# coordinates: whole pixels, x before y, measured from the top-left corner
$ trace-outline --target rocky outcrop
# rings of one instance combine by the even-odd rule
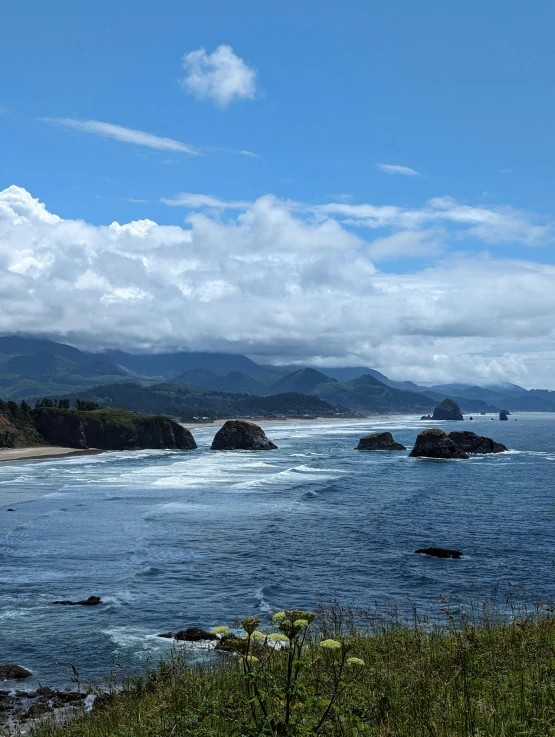
[[[394,441],[392,434],[389,432],[382,432],[368,435],[361,438],[358,445],[355,449],[369,451],[389,451],[406,450],[405,446]]]
[[[275,449],[278,447],[268,439],[261,427],[251,422],[239,420],[230,420],[225,423],[215,436],[211,448],[213,450],[268,450]]]
[[[180,630],[173,636],[176,641],[196,642],[210,640],[217,640],[218,637],[209,632],[198,627],[192,627],[184,630]]]
[[[498,453],[507,451],[508,449],[505,445],[498,443],[487,437],[478,435],[469,431],[452,431],[448,436],[454,443],[454,444],[465,452],[471,454],[481,454]]]
[[[417,437],[413,448],[410,454],[411,457],[421,457],[443,459],[469,459],[468,454],[458,447],[442,429],[428,429],[420,433]]]
[[[419,549],[415,551],[418,554],[423,554],[434,557],[448,559],[457,559],[461,558],[463,554],[460,551],[440,548],[433,547],[429,548]]]
[[[28,678],[33,674],[30,671],[18,665],[12,664],[6,665],[0,665],[0,680],[18,680]]]
[[[510,414],[506,411],[501,411],[499,414],[499,420],[502,421],[508,421],[508,414]]]
[[[463,420],[463,416],[457,404],[453,401],[449,399],[444,399],[434,410],[432,419],[437,421],[458,420]]]
[[[110,409],[90,411],[64,410],[48,407],[41,407],[32,411],[35,427],[47,444],[81,449],[96,448],[106,450],[165,449],[175,449],[190,450],[198,448],[191,432],[164,416],[148,416],[122,410]]]
[[[429,415],[424,415],[419,418],[422,420],[430,420],[432,419],[432,415],[431,415],[427,414]]]
[[[53,604],[61,605],[74,606],[94,606],[98,605],[102,603],[101,598],[97,596],[91,596],[87,598],[89,599],[79,601],[63,600],[54,601]]]

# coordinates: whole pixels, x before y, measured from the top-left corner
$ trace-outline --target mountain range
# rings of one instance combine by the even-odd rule
[[[185,351],[170,353],[133,354],[115,350],[102,353],[90,353],[62,343],[30,337],[0,336],[0,398],[31,400],[41,396],[68,396],[109,385],[115,390],[116,385],[133,383],[144,388],[157,385],[172,386],[177,393],[184,387],[194,392],[218,394],[222,402],[225,394],[265,397],[290,394],[311,396],[335,406],[361,413],[380,412],[425,413],[445,398],[454,399],[464,412],[497,411],[555,411],[555,391],[526,389],[517,385],[476,386],[461,383],[426,386],[410,381],[397,381],[372,368],[363,366],[326,368],[290,365],[282,366],[258,364],[243,355]]]

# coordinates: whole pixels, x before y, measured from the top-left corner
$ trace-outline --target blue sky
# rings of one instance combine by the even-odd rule
[[[366,361],[401,378],[429,379],[518,380],[527,385],[550,385],[553,366],[552,240],[555,107],[553,92],[555,6],[548,2],[348,2],[157,2],[38,3],[21,0],[4,8],[0,36],[0,58],[4,72],[0,85],[0,190],[18,186],[66,223],[64,237],[35,223],[5,239],[9,293],[13,273],[21,276],[28,320],[11,315],[0,321],[1,330],[39,330],[83,344],[170,348],[187,346],[239,350],[277,360],[333,363]],[[100,261],[135,259],[137,245],[129,241],[99,245],[105,226],[145,220],[182,229],[184,233],[156,231],[147,265],[101,273]],[[30,287],[39,272],[42,283],[55,284],[85,313],[79,325]],[[164,314],[165,327],[156,331],[137,304],[164,295],[173,289],[173,312]],[[221,326],[218,315],[232,308],[231,293],[259,322]],[[200,296],[214,320],[195,314],[198,329],[182,326],[182,310]],[[21,206],[45,223],[30,199],[15,205],[13,192],[7,197],[12,225]],[[176,274],[175,248],[189,263],[186,280],[177,283],[161,273]],[[78,263],[92,276],[83,287],[62,280]],[[333,284],[342,262],[367,280]],[[361,310],[369,315],[351,334],[341,327],[338,314],[351,321]],[[94,303],[102,313],[103,336],[85,319]],[[275,269],[296,272],[297,276],[265,290]],[[273,309],[267,291],[280,306],[280,319],[260,324],[260,316]],[[480,314],[491,306],[498,331],[479,326]],[[91,228],[72,244],[68,233],[76,220]],[[254,271],[246,282],[234,277],[237,259]],[[400,314],[381,331],[375,326],[394,310]],[[27,252],[23,264],[14,254],[14,243]],[[49,256],[32,250],[49,241]],[[397,301],[380,301],[397,290],[403,293]],[[458,297],[447,284],[467,285]],[[359,206],[394,209],[368,213]],[[170,238],[173,253],[158,248]],[[475,284],[480,299],[468,298]],[[316,325],[306,304],[321,318]]]

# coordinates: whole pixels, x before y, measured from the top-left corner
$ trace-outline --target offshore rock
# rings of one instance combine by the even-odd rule
[[[417,437],[413,448],[410,454],[411,457],[422,457],[444,459],[468,459],[469,455],[455,444],[443,430],[439,429],[428,429],[420,433]]]
[[[77,601],[65,600],[54,601],[53,603],[58,605],[75,606],[94,606],[98,605],[102,603],[101,598],[97,596],[91,596],[87,598],[89,599]]]
[[[206,640],[218,640],[217,636],[199,627],[193,627],[181,630],[174,635],[174,639],[179,641],[196,642]]]
[[[277,449],[277,446],[268,439],[261,427],[254,423],[240,420],[230,420],[225,423],[215,436],[211,448],[213,450],[266,450]]]
[[[510,414],[506,411],[501,411],[499,414],[499,420],[502,421],[508,421],[508,414]]]
[[[452,431],[448,436],[454,443],[460,449],[467,453],[474,454],[481,454],[498,453],[507,451],[508,449],[505,445],[498,443],[487,437],[478,435],[469,431]]]
[[[419,549],[415,551],[415,553],[428,555],[433,557],[442,558],[458,559],[462,557],[463,554],[459,551],[433,547],[429,548]]]
[[[355,449],[359,450],[374,451],[389,451],[406,450],[405,446],[394,441],[392,434],[389,432],[382,432],[368,435],[361,438],[358,445]]]
[[[0,665],[0,680],[11,680],[24,679],[29,677],[33,674],[30,671],[20,666],[13,664],[6,665]]]
[[[463,420],[463,416],[457,404],[453,401],[449,399],[444,399],[434,410],[432,419],[444,421],[445,420]]]

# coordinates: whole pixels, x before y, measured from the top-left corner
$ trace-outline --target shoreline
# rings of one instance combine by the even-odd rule
[[[7,462],[13,462],[29,460],[46,460],[54,458],[65,458],[74,456],[95,455],[105,452],[99,449],[78,449],[65,447],[51,446],[29,446],[31,447],[0,449],[0,463]]]
[[[187,423],[183,422],[177,422],[183,427],[190,430],[208,427],[220,427],[227,422],[232,420],[245,419],[245,421],[262,425],[281,424],[306,423],[353,422],[363,422],[390,419],[393,415],[382,414],[363,417],[344,418],[334,417],[296,418],[236,418],[219,419],[208,422]]]

